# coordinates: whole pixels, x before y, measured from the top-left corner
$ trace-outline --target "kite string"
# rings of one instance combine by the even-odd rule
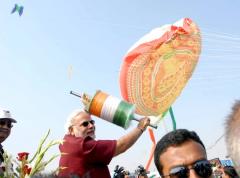
[[[225,135],[225,133],[223,133],[215,142],[215,143],[208,147],[207,150],[209,150],[213,148],[215,145],[216,147],[216,145]]]
[[[204,35],[212,37],[221,38],[227,39],[231,40],[240,41],[240,37],[237,37],[232,34],[226,33],[224,33],[214,32],[206,28],[201,28],[202,33],[203,37]]]

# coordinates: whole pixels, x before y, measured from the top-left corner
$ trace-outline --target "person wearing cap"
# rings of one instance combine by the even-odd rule
[[[13,126],[12,123],[16,123],[17,122],[16,120],[12,118],[10,111],[6,110],[4,110],[0,109],[0,164],[4,161],[3,154],[4,152],[2,144],[8,137],[10,135],[12,126]]]

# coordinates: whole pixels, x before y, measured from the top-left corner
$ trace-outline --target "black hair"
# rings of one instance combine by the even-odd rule
[[[226,174],[231,178],[239,178],[239,177],[234,167],[232,166],[225,166],[223,169],[225,174]]]
[[[163,175],[162,171],[163,167],[163,166],[160,161],[160,157],[169,147],[174,146],[178,146],[190,140],[194,141],[198,143],[203,146],[204,150],[206,150],[204,145],[197,134],[195,133],[197,132],[186,130],[188,129],[177,129],[177,130],[169,132],[160,139],[157,144],[154,153],[154,161],[160,175]]]

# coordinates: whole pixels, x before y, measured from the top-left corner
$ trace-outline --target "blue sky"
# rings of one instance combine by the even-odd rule
[[[0,96],[0,106],[9,109],[18,122],[12,130],[12,134],[4,144],[5,149],[14,155],[18,152],[25,151],[33,153],[36,149],[40,139],[50,127],[52,139],[59,139],[63,137],[64,131],[63,127],[67,116],[74,109],[82,106],[79,99],[69,94],[70,90],[92,94],[99,89],[117,97],[121,98],[119,83],[119,74],[124,55],[136,41],[154,28],[173,23],[184,17],[188,17],[198,24],[202,34],[202,52],[197,67],[182,93],[173,104],[173,108],[178,128],[185,128],[197,131],[208,149],[224,132],[224,124],[225,120],[235,99],[239,99],[240,75],[240,64],[239,59],[240,37],[238,17],[240,18],[239,8],[240,2],[234,1],[213,0],[209,2],[205,1],[160,1],[155,0],[131,1],[124,0],[120,1],[90,1],[74,0],[70,1],[56,0],[49,1],[45,0],[37,1],[24,0],[20,1],[5,0],[0,2],[0,79],[1,83]],[[139,164],[145,165],[151,146],[151,142],[146,132],[137,143],[128,151],[122,155],[114,158],[110,165],[111,171],[117,163],[130,170],[134,170]],[[95,117],[97,128],[97,139],[116,139],[128,132],[136,123],[126,131],[121,128]],[[224,139],[221,139],[215,146],[208,150],[209,158],[219,157],[223,158],[227,155]],[[157,140],[167,132],[171,130],[171,123],[168,115],[155,132]],[[24,11],[21,17],[16,14],[10,14],[15,3],[24,6]],[[58,148],[54,147],[49,154],[58,153]],[[57,168],[57,160],[48,169]],[[68,68],[72,65],[72,73],[70,79]],[[153,165],[150,170],[155,170]]]

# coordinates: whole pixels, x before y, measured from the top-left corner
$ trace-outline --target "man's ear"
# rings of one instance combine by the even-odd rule
[[[71,125],[68,130],[69,130],[70,135],[74,135],[73,131],[73,127]]]

